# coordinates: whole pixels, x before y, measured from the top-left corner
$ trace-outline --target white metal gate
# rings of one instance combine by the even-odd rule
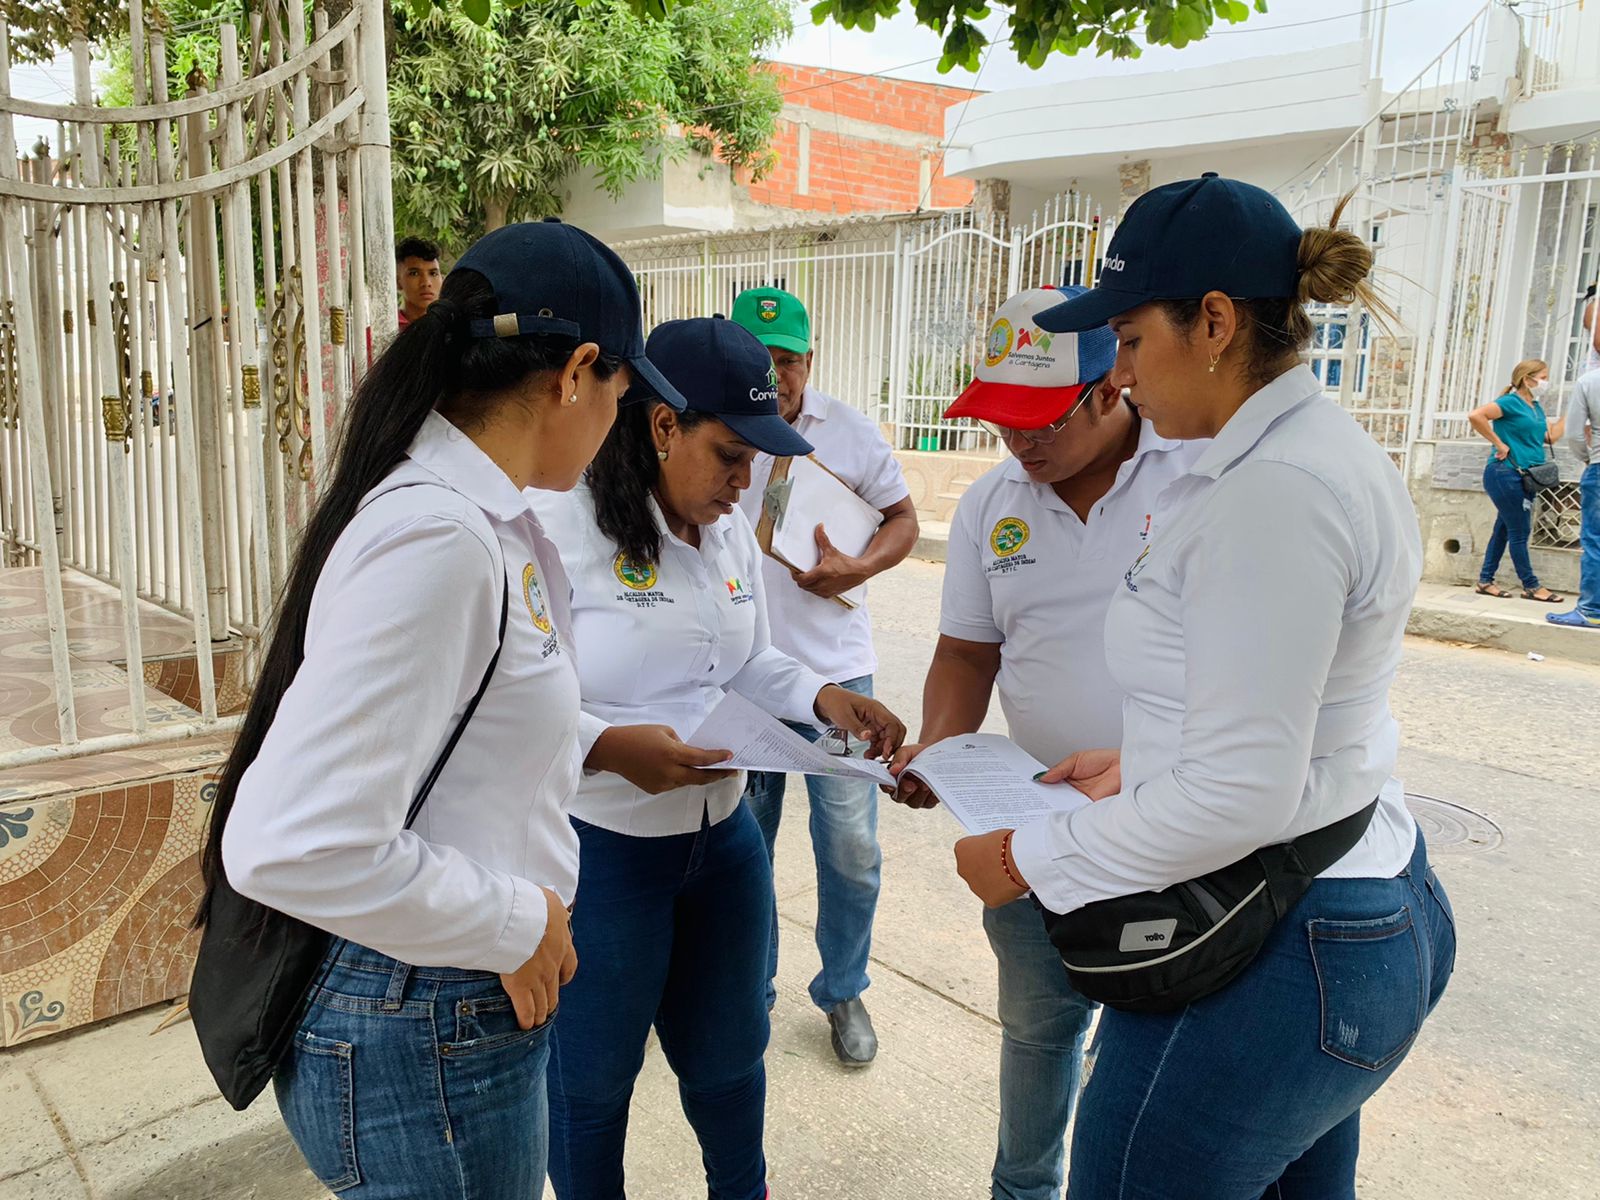
[[[1544,405],[1552,422],[1563,412],[1576,379],[1592,366],[1593,328],[1584,328],[1587,289],[1600,282],[1600,136],[1586,140],[1519,152],[1512,163],[1518,173],[1497,179],[1457,179],[1450,198],[1445,260],[1453,266],[1442,282],[1436,327],[1431,340],[1421,435],[1429,440],[1472,437],[1466,414],[1506,390],[1514,364],[1528,358],[1548,363],[1551,383]],[[1577,548],[1580,500],[1576,482],[1570,481],[1541,495],[1535,513],[1533,544],[1547,549]]]
[[[1028,287],[1092,282],[1114,223],[1086,196],[1067,192],[1022,224],[1012,225],[999,213],[982,218],[969,211],[862,219],[763,232],[665,238],[618,245],[617,250],[639,276],[647,328],[664,320],[728,311],[740,289],[770,284],[792,291],[809,306],[816,349],[814,384],[887,425],[896,448],[999,454],[993,438],[970,422],[944,422],[940,416],[971,379],[994,311],[1009,295]]]
[[[353,381],[366,367],[368,338],[388,336],[395,324],[383,0],[360,0],[332,27],[319,1],[310,23],[299,0],[255,3],[248,30],[221,23],[219,78],[192,75],[186,97],[169,97],[165,41],[147,22],[145,1],[129,7],[135,104],[118,110],[95,104],[88,43],[74,42],[75,104],[55,106],[13,98],[9,88],[9,31],[0,20],[0,535],[8,566],[41,566],[54,673],[59,742],[0,755],[6,766],[176,738],[219,727],[212,645],[238,635],[252,664],[318,473],[328,466],[330,431]],[[120,589],[131,719],[127,732],[79,736],[60,572],[74,567]],[[201,700],[198,719],[151,725],[144,682],[138,606],[149,601],[191,619]],[[19,114],[55,122],[57,143],[19,160],[12,119]]]
[[[890,390],[896,402],[891,418],[902,448],[1003,454],[992,436],[970,421],[943,422],[942,414],[973,378],[995,310],[1010,296],[1028,288],[1069,284],[1092,285],[1114,224],[1088,196],[1067,192],[1055,198],[1027,224],[1008,227],[998,216],[986,225],[967,223],[929,229],[902,244],[897,279],[896,329]]]

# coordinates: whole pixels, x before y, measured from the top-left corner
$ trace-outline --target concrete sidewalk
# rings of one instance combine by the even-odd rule
[[[1600,1190],[1600,979],[1591,966],[1600,955],[1593,896],[1600,817],[1594,781],[1593,721],[1549,715],[1600,713],[1600,668],[1411,639],[1393,696],[1404,737],[1400,768],[1409,791],[1428,797],[1415,807],[1454,905],[1462,949],[1450,990],[1395,1078],[1364,1110],[1360,1194],[1370,1200],[1593,1200]],[[805,996],[817,959],[811,936],[817,897],[801,789],[792,786],[778,846],[777,883],[783,949],[769,1065],[767,1144],[774,1200],[968,1200],[987,1195],[997,1116],[996,972],[974,901],[954,873],[951,852],[959,828],[944,814],[882,805],[883,885],[867,999],[883,1044],[876,1064],[849,1072],[833,1061],[825,1021]],[[0,1101],[10,1126],[8,1153],[0,1157],[0,1200],[309,1200],[326,1195],[303,1168],[267,1096],[238,1115],[213,1094],[188,1023],[151,1035],[166,1010],[156,1009],[80,1033],[23,1045],[0,1057]],[[627,1161],[631,1194],[651,1200],[704,1200],[699,1150],[681,1114],[675,1080],[652,1048],[634,1098]],[[914,725],[937,616],[940,568],[913,562],[873,585],[881,697]]]
[[[1497,598],[1476,593],[1472,587],[1425,583],[1420,586],[1407,629],[1411,634],[1451,642],[1487,646],[1520,654],[1532,653],[1584,663],[1600,664],[1600,630],[1578,629],[1552,625],[1545,619],[1548,614],[1572,610],[1575,598],[1566,592],[1564,603],[1549,604],[1515,598]]]

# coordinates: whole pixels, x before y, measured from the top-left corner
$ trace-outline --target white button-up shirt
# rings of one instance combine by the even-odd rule
[[[610,725],[657,724],[669,726],[681,737],[689,737],[728,689],[736,691],[778,718],[815,724],[814,700],[827,681],[772,645],[762,592],[759,547],[747,518],[738,510],[701,529],[701,546],[693,547],[670,534],[653,500],[651,510],[663,532],[660,563],[631,564],[599,529],[586,485],[567,494],[537,493],[535,503],[558,546],[571,580],[571,601],[583,710],[581,748],[584,757]],[[707,814],[714,825],[735,812],[745,787],[742,771],[725,780],[650,795],[613,772],[586,772],[570,811],[585,822],[637,837],[696,832]]]
[[[763,555],[762,572],[774,644],[832,682],[845,682],[873,674],[877,667],[867,603],[851,609],[798,588],[786,566]],[[843,481],[868,504],[881,510],[910,497],[903,473],[876,424],[868,416],[827,395],[809,387],[803,392],[801,410],[793,428],[814,447],[814,457]],[[752,463],[752,485],[739,503],[753,527],[761,520],[764,493],[772,472],[773,458],[762,453]]]
[[[1362,841],[1325,875],[1390,878],[1406,866],[1414,845],[1415,826],[1393,779],[1399,732],[1387,702],[1422,561],[1417,521],[1401,475],[1369,435],[1323,393],[1311,371],[1302,365],[1257,392],[1231,418],[1187,475],[1173,484],[1158,503],[1151,542],[1130,566],[1109,613],[1105,643],[1111,674],[1125,695],[1121,794],[1016,831],[1012,847],[1019,867],[1045,906],[1064,913],[1096,900],[1166,887],[1232,863],[1253,850],[1327,826],[1381,797],[1377,812]]]
[[[229,879],[240,893],[333,933],[415,965],[512,972],[530,958],[545,932],[547,885],[570,905],[577,889],[578,841],[563,811],[580,777],[578,680],[566,646],[568,586],[558,557],[515,485],[475,444],[439,415],[431,413],[401,466],[374,493],[340,536],[317,581],[304,642],[304,659],[239,790],[225,830],[223,853]],[[496,650],[500,614],[510,587],[504,648],[484,697],[410,831],[402,828],[411,800],[475,693]]]
[[[1120,467],[1112,487],[1082,521],[1049,484],[1034,482],[1013,457],[979,477],[960,500],[950,528],[939,632],[965,641],[1002,644],[997,688],[1012,740],[1038,760],[1052,765],[1077,750],[1122,744],[1122,695],[1107,667],[1104,649],[1105,614],[1129,564],[1149,542],[1156,502],[1164,490],[1194,464],[1207,443],[1164,440],[1144,421],[1134,455]]]

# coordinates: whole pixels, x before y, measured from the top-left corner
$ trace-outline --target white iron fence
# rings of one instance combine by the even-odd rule
[[[954,450],[991,455],[1000,452],[992,437],[968,421],[944,422],[940,416],[973,377],[994,311],[1010,295],[1027,287],[1092,282],[1114,224],[1088,197],[1071,192],[1057,197],[1025,224],[1011,225],[999,214],[981,215],[969,211],[860,218],[754,233],[660,238],[616,246],[639,278],[648,328],[664,320],[728,311],[739,290],[771,284],[795,293],[808,305],[816,349],[814,385],[870,415],[888,428],[895,447],[908,450]]]
[[[1553,402],[1563,396],[1582,359],[1580,293],[1600,272],[1596,251],[1596,140],[1519,148],[1503,128],[1504,106],[1553,87],[1577,68],[1561,38],[1561,5],[1515,13],[1491,3],[1480,10],[1443,52],[1328,159],[1278,190],[1303,226],[1327,220],[1339,197],[1354,192],[1344,220],[1374,245],[1380,281],[1399,318],[1389,327],[1378,327],[1367,313],[1330,310],[1328,345],[1321,338],[1312,359],[1327,387],[1404,466],[1414,440],[1467,436],[1466,413],[1504,389],[1513,363],[1526,356],[1551,363]]]
[[[295,0],[255,4],[248,31],[220,25],[220,79],[192,74],[185,98],[169,97],[165,39],[146,24],[143,1],[130,4],[134,106],[115,110],[94,103],[87,43],[74,43],[75,104],[22,101],[9,94],[9,30],[0,22],[0,440],[0,537],[8,564],[43,567],[59,730],[58,743],[0,754],[0,767],[179,737],[218,727],[213,645],[238,636],[251,666],[305,508],[327,462],[329,432],[355,377],[366,368],[369,329],[384,337],[394,324],[383,0],[360,0],[332,28],[319,3],[308,31],[306,8]],[[72,567],[121,589],[132,729],[83,739],[76,718],[60,578]],[[201,696],[197,720],[150,727],[138,621],[141,603],[153,603],[191,619]],[[56,154],[44,144],[20,161],[13,130],[17,114],[56,122]]]

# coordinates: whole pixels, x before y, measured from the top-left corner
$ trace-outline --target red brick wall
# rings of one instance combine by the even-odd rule
[[[971,181],[946,179],[941,172],[945,109],[979,94],[971,90],[773,63],[766,68],[779,75],[787,104],[812,111],[809,158],[809,194],[799,194],[799,123],[780,118],[772,145],[779,159],[776,169],[758,183],[741,178],[752,202],[787,209],[838,214],[877,211],[910,211],[918,207],[921,163],[926,157],[933,166],[930,206],[937,208],[965,206],[972,198]],[[871,137],[856,124],[865,122],[901,134],[893,142]],[[905,132],[918,135],[917,145],[905,145]]]

